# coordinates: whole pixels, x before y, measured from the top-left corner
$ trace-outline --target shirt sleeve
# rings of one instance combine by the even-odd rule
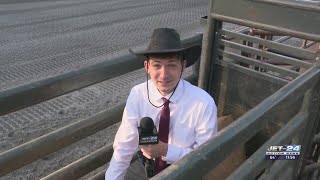
[[[138,108],[138,104],[134,90],[131,90],[130,94],[127,101],[124,111],[121,124],[116,134],[113,146],[114,150],[113,156],[110,161],[110,164],[105,174],[105,180],[123,180],[125,176],[127,169],[129,166],[133,156],[138,147],[138,117],[139,113]]]
[[[171,164],[177,161],[197,147],[199,146],[208,140],[216,133],[218,128],[217,125],[217,109],[215,105],[215,104],[211,105],[208,105],[204,110],[200,112],[197,119],[198,123],[196,124],[195,131],[195,143],[189,148],[185,148],[179,147],[173,144],[168,144],[168,148],[166,156],[161,158],[169,164]]]

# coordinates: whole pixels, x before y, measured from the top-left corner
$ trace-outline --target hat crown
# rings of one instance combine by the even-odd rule
[[[155,51],[160,50],[167,50],[171,49],[172,50],[176,50],[183,49],[182,42],[181,44],[180,36],[176,31],[176,30],[169,28],[158,28],[153,31],[148,49],[149,50]]]
[[[183,56],[187,63],[186,66],[187,67],[191,66],[200,56],[201,52],[201,46],[198,44],[193,45],[186,47],[183,46],[181,41],[180,36],[175,29],[167,28],[158,28],[153,31],[151,38],[150,43],[147,50],[144,50],[135,52],[129,49],[129,52],[138,56],[141,58],[145,59],[147,54],[159,54],[168,53],[183,52],[184,56]]]

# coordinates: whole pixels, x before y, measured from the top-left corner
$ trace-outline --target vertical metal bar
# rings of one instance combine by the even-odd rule
[[[215,21],[210,15],[213,8],[213,1],[215,0],[210,0],[209,2],[208,17],[208,21],[207,25],[206,30],[203,35],[202,47],[201,58],[199,74],[198,85],[201,88],[205,90],[207,90],[207,85],[208,81],[207,79],[209,71],[209,66],[212,53],[212,49],[214,36],[214,25]]]
[[[200,64],[200,60],[197,60],[192,67],[192,74],[198,76],[199,78],[199,72]]]
[[[214,28],[215,29],[213,43],[211,57],[209,66],[210,68],[208,76],[207,91],[213,98],[214,96],[213,90],[214,88],[214,68],[214,62],[217,61],[218,61],[218,51],[220,44],[219,45],[219,40],[221,39],[222,21],[215,21]]]
[[[320,94],[319,92],[320,82],[315,82],[315,85],[309,90],[305,93],[305,96],[303,104],[301,111],[309,113],[309,116],[304,129],[304,133],[302,133],[301,141],[301,150],[299,159],[294,166],[293,176],[292,179],[294,180],[298,179],[301,175],[301,169],[305,168],[306,162],[302,160],[308,157],[311,152],[311,148],[313,137],[316,133],[316,130],[319,124],[320,123],[316,120],[319,113],[318,111],[320,107],[320,97],[319,99]]]

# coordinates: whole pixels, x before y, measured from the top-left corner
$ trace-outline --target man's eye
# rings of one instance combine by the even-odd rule
[[[160,68],[160,65],[158,64],[154,64],[153,67],[158,68]]]
[[[172,67],[176,67],[176,65],[174,64],[170,64],[167,66]]]

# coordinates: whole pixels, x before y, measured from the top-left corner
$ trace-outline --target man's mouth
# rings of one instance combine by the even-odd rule
[[[165,85],[169,84],[171,81],[159,81],[160,84]]]

